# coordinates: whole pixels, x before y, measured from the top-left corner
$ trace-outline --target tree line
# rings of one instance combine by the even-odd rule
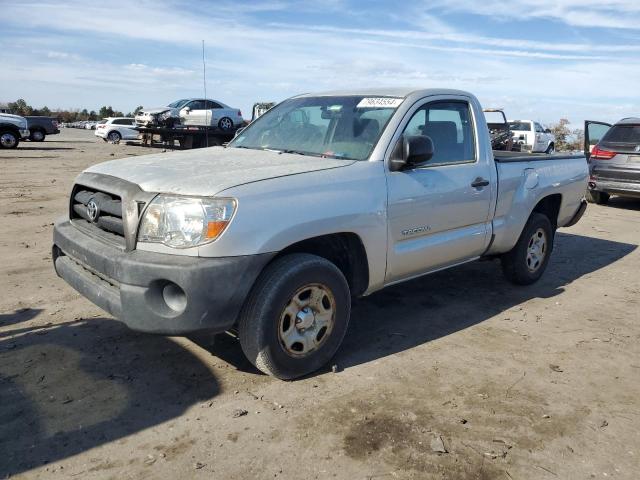
[[[131,117],[138,113],[143,107],[139,105],[133,112],[129,112],[125,115],[122,111],[115,110],[110,106],[103,106],[96,112],[95,110],[79,109],[66,110],[58,109],[51,110],[46,106],[39,108],[35,108],[31,106],[23,99],[19,99],[14,102],[9,102],[8,107],[9,111],[14,114],[24,116],[44,116],[55,117],[59,121],[67,123],[84,120],[95,121],[108,117]]]
[[[584,142],[584,130],[581,128],[571,130],[569,127],[570,123],[568,119],[562,118],[558,123],[550,125],[549,129],[555,137],[555,147],[556,151],[563,151],[582,150]]]

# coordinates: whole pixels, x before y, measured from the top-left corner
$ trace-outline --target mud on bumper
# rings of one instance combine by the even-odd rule
[[[76,228],[67,218],[55,224],[53,238],[53,260],[56,273],[85,297],[135,330],[173,335],[188,333],[201,330],[224,331],[232,327],[248,293],[259,273],[274,254],[217,258],[208,258],[161,254],[136,250],[125,251],[97,240]]]

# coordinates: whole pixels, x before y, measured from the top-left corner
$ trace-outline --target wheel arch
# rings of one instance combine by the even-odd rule
[[[530,217],[532,213],[540,213],[545,215],[551,223],[554,231],[557,229],[558,223],[558,218],[562,201],[562,194],[558,193],[554,193],[540,199],[533,209],[529,217]]]
[[[16,134],[20,137],[19,129],[16,125],[9,123],[0,123],[0,130],[5,131],[9,130]]]
[[[346,278],[353,296],[360,296],[367,290],[369,283],[369,269],[366,249],[359,235],[352,232],[340,232],[308,238],[294,243],[279,251],[270,263],[279,258],[292,253],[308,253],[324,258],[337,266]]]

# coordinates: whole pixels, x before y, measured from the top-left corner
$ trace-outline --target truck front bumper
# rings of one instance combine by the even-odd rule
[[[134,330],[171,335],[183,334],[203,330],[221,332],[230,329],[234,324],[246,297],[259,273],[274,254],[217,258],[209,258],[162,254],[135,250],[127,251],[108,245],[79,230],[66,218],[54,225],[53,263],[57,274],[84,296]]]

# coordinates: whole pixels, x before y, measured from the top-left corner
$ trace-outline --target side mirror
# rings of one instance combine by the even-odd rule
[[[191,108],[187,106],[188,107],[184,107],[182,110],[185,114],[189,114],[189,113],[191,109]]]
[[[234,137],[235,138],[240,135],[243,130],[245,130],[246,127],[242,127],[238,128],[235,132]]]
[[[391,156],[390,170],[395,171],[399,171],[408,168],[416,167],[428,161],[433,157],[434,151],[434,146],[430,137],[421,135],[415,136],[402,136],[399,140]]]
[[[551,133],[551,130],[550,129],[546,129],[545,128],[544,133],[549,134]]]

